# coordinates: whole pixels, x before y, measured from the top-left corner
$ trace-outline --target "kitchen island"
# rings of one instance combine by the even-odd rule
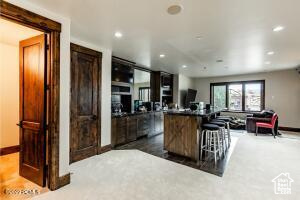
[[[199,161],[199,154],[200,134],[202,131],[202,124],[208,122],[210,118],[214,118],[218,115],[220,115],[221,109],[211,108],[213,109],[207,110],[206,109],[195,111],[180,111],[176,110],[168,111],[164,113],[164,149],[168,152],[187,157],[191,158],[192,160]]]

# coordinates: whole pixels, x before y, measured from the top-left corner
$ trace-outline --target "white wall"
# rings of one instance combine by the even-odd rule
[[[8,147],[12,146],[19,145],[19,128],[15,125],[19,120],[19,48],[20,47],[3,43],[0,43],[0,148]]]
[[[206,103],[210,103],[210,83],[217,82],[243,81],[248,80],[265,80],[265,101],[266,107],[275,110],[279,115],[279,125],[289,127],[300,128],[300,75],[294,70],[285,70],[283,71],[278,71],[245,75],[231,76],[224,77],[204,78],[199,78],[193,79],[194,88],[198,90],[197,97],[197,101],[203,101]]]

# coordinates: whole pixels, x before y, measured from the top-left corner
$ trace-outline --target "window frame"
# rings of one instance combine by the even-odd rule
[[[225,104],[227,108],[229,108],[229,85],[235,85],[239,84],[242,85],[242,110],[230,110],[228,109],[228,111],[239,112],[256,112],[258,111],[253,111],[245,110],[246,97],[245,92],[246,94],[246,85],[249,84],[261,84],[261,102],[260,111],[264,110],[265,108],[265,80],[251,80],[247,81],[240,81],[222,82],[210,83],[210,103],[212,106],[214,102],[213,97],[214,99],[214,92],[213,90],[214,86],[225,86],[226,88],[226,95]]]
[[[148,90],[148,103],[151,99],[151,97],[150,90],[151,92],[151,87],[139,87],[139,99],[141,102],[142,98],[141,99],[144,90]]]

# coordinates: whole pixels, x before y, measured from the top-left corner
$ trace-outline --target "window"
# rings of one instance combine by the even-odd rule
[[[261,93],[262,87],[261,89],[261,84],[257,83],[252,83],[254,84],[245,84],[245,110],[248,111],[260,111],[261,109]]]
[[[245,81],[233,82],[215,83],[211,83],[211,104],[219,108],[227,108],[234,111],[260,111],[264,109],[264,94],[265,80],[259,80],[257,81]]]
[[[222,108],[223,109],[227,107],[226,104],[226,85],[221,85],[219,86],[214,86],[213,89],[213,94],[214,98],[213,101],[213,105],[219,108]]]
[[[139,90],[139,100],[143,101],[144,102],[149,102],[150,100],[150,87],[140,87]]]
[[[229,110],[242,110],[242,100],[243,102],[242,93],[242,84],[230,84],[228,88],[228,94]]]

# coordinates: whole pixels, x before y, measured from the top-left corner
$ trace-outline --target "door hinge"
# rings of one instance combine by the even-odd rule
[[[49,130],[49,124],[46,124],[45,126],[46,130]]]
[[[51,49],[50,48],[49,44],[47,44],[46,47],[47,50]]]
[[[46,90],[50,90],[50,85],[46,85]]]

